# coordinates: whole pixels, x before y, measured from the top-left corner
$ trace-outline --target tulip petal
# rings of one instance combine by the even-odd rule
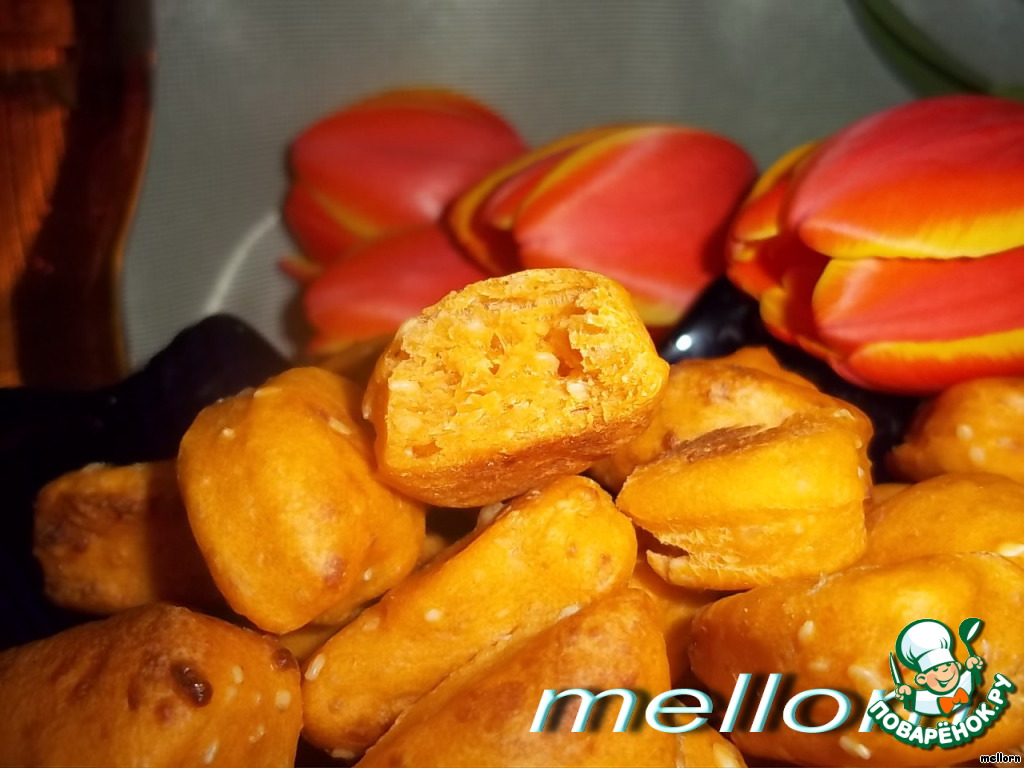
[[[782,207],[787,197],[792,178],[803,162],[818,144],[812,141],[788,152],[759,177],[745,202],[733,221],[730,239],[744,243],[765,240],[778,234],[780,225]],[[747,250],[740,250],[735,258],[743,261]]]
[[[487,276],[476,264],[465,258],[436,224],[389,234],[354,249],[344,259],[333,264],[311,283],[304,296],[307,317],[319,335],[311,351],[318,352],[328,348],[337,340],[362,340],[393,333],[405,321],[450,292]]]
[[[341,221],[333,216],[323,202],[306,187],[300,183],[294,183],[290,188],[283,205],[282,213],[289,230],[305,256],[320,264],[327,264],[341,257],[345,251],[358,241],[358,237]]]
[[[1024,376],[1024,328],[1010,331],[949,341],[919,343],[915,342],[880,342],[863,346],[841,362],[832,361],[832,365],[840,375],[859,385],[878,390],[923,395],[934,394],[958,382],[974,378],[1001,376]]]
[[[819,342],[814,318],[811,309],[811,298],[822,271],[828,263],[827,258],[808,249],[800,250],[800,245],[794,242],[787,246],[781,243],[777,250],[788,255],[789,259],[779,277],[778,284],[767,289],[760,298],[760,309],[763,322],[772,334],[784,341],[799,346],[809,353],[822,358],[828,358],[831,352]],[[773,243],[786,237],[780,235]]]
[[[464,192],[452,203],[446,217],[449,228],[462,247],[479,263],[493,274],[504,274],[519,268],[517,246],[510,232],[512,224],[511,219],[528,192],[534,187],[542,174],[574,148],[619,129],[612,126],[602,126],[569,135],[522,155],[493,171]]]
[[[920,100],[870,116],[844,129],[826,142],[802,170],[786,211],[786,228],[795,230],[810,247],[836,258],[945,258],[977,257],[1014,248],[1024,243],[1024,104],[990,97],[959,95]]]
[[[821,339],[836,351],[843,353],[878,340],[932,342],[987,335],[1024,327],[1024,247],[977,259],[929,260],[877,259],[850,261],[834,260],[828,264],[814,292],[812,301],[813,313]]]
[[[638,301],[675,308],[676,319],[713,277],[724,271],[724,229],[731,214],[753,181],[755,170],[752,160],[741,148],[719,136],[683,127],[654,125],[626,128],[590,142],[565,157],[523,203],[513,229],[524,267],[568,267],[596,271],[620,282]]]
[[[295,177],[320,198],[329,199],[336,208],[331,212],[350,220],[361,235],[369,236],[391,229],[437,220],[445,206],[459,193],[490,170],[523,152],[524,142],[504,120],[481,105],[470,107],[468,98],[434,90],[387,93],[328,116],[308,128],[292,145],[291,162]]]

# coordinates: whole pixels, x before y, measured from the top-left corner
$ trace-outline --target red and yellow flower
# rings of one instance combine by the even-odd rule
[[[735,283],[760,301],[762,318],[771,332],[823,359],[845,378],[872,389],[920,394],[934,393],[959,381],[984,376],[1024,374],[1024,104],[984,96],[948,96],[914,102],[860,120],[821,143],[799,147],[782,158],[758,181],[730,229],[728,274]]]
[[[562,138],[514,160],[483,179],[455,201],[447,219],[455,239],[485,268],[495,274],[526,268],[569,267],[599,272],[618,281],[630,292],[642,317],[651,329],[673,325],[704,287],[724,270],[724,236],[727,223],[757,174],[752,160],[742,148],[720,136],[682,125],[647,124],[599,127]]]

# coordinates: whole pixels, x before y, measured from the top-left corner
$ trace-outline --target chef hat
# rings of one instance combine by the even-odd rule
[[[938,665],[956,661],[951,651],[953,643],[953,633],[944,623],[930,619],[921,619],[906,626],[898,637],[896,649],[901,661],[909,668],[924,672]]]

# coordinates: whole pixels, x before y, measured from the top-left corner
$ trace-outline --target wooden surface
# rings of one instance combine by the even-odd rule
[[[149,134],[149,61],[144,41],[124,40],[140,28],[123,22],[124,0],[5,0],[0,3],[0,386],[23,384],[60,388],[94,387],[120,378],[124,363],[119,314],[118,279],[125,230],[135,204]]]

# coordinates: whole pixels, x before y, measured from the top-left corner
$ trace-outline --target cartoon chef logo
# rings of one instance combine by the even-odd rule
[[[973,652],[969,643],[980,630],[982,622],[977,619],[966,619],[960,626],[959,633],[969,655],[962,664],[954,655],[955,644],[953,631],[942,622],[932,619],[920,619],[906,626],[898,636],[895,649],[898,657],[904,666],[915,672],[913,679],[916,689],[902,680],[894,660],[890,657],[897,697],[908,710],[923,716],[952,717],[952,722],[959,722],[968,715],[975,686],[980,680],[980,671],[984,666],[984,660]]]
[[[899,633],[894,652],[889,654],[890,669],[895,689],[888,693],[877,689],[864,714],[872,721],[860,730],[869,730],[875,725],[904,744],[928,750],[933,748],[952,749],[967,744],[997,725],[1002,715],[1011,703],[1009,695],[1017,690],[1014,682],[996,670],[995,674],[985,673],[993,681],[987,693],[982,688],[982,669],[986,667],[985,661],[973,651],[971,644],[981,630],[983,622],[976,618],[963,619],[957,633],[968,655],[963,662],[956,658],[954,632],[941,621],[929,618],[913,621]],[[905,717],[889,705],[895,698],[909,714]],[[913,674],[912,683],[905,679],[896,658]]]

